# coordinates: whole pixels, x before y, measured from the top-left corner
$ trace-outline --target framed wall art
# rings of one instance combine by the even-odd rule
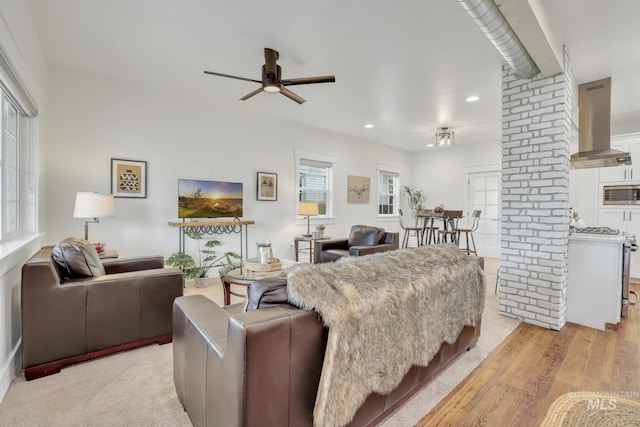
[[[257,200],[262,201],[277,201],[277,173],[259,172],[257,174]]]
[[[111,191],[114,197],[127,198],[146,198],[147,190],[147,162],[144,161],[119,159],[111,158]]]
[[[369,203],[370,197],[370,177],[354,176],[348,175],[348,203]]]

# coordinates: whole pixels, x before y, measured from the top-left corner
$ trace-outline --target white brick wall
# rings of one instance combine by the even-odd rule
[[[538,76],[531,79],[518,79],[507,65],[503,67],[502,80],[503,109],[502,114],[502,218],[499,299],[499,311],[503,314],[551,329],[561,329],[566,319],[566,303],[569,213],[569,152],[572,94],[572,78],[568,56],[565,49],[565,73],[549,78]]]

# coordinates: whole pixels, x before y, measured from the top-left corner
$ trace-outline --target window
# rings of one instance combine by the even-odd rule
[[[391,172],[379,169],[378,173],[379,179],[378,204],[378,215],[386,216],[398,215],[399,207],[399,174],[395,172]]]
[[[1,164],[2,172],[0,177],[2,192],[2,209],[0,214],[2,219],[2,237],[7,237],[17,232],[19,228],[19,173],[20,169],[19,142],[19,117],[18,110],[9,99],[5,96],[3,91],[2,96],[2,110],[1,121],[2,134],[1,139],[2,145],[0,166]]]
[[[297,201],[314,202],[318,202],[318,212],[319,216],[330,217],[332,214],[332,174],[334,162],[333,156],[325,155],[314,153],[305,153],[296,151],[298,183],[298,194]]]
[[[299,185],[299,196],[298,201],[317,202],[319,216],[328,216],[329,210],[329,198],[331,170],[331,164],[301,159],[300,162]]]
[[[38,178],[37,161],[37,107],[23,87],[20,80],[6,61],[4,54],[0,51],[0,240],[7,240],[15,237],[22,233],[37,232],[37,182]]]

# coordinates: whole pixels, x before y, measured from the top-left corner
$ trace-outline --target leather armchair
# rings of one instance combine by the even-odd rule
[[[63,366],[138,346],[156,342],[161,344],[172,341],[172,305],[175,298],[183,294],[183,275],[181,270],[174,268],[164,268],[164,259],[160,256],[110,260],[102,264],[105,274],[96,276],[66,279],[59,265],[52,258],[53,245],[41,249],[23,265],[21,286],[23,366],[27,380],[59,372]]]
[[[382,228],[363,225],[353,225],[348,238],[315,241],[314,252],[314,262],[317,263],[335,261],[344,256],[361,256],[378,252],[382,252],[399,248],[399,232],[387,232]]]

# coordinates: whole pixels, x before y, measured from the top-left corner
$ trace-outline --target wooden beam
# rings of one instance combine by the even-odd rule
[[[495,0],[496,4],[505,18],[524,46],[531,57],[545,77],[550,77],[564,72],[564,64],[562,44],[558,43],[557,38],[550,24],[540,0]]]

